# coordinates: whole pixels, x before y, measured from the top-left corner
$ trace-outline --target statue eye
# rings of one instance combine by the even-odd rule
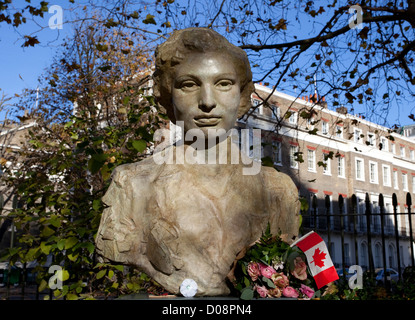
[[[191,90],[195,90],[197,87],[198,86],[196,82],[188,80],[187,81],[183,81],[180,85],[180,88],[183,90],[187,90],[187,91]]]
[[[223,79],[225,80],[221,80],[216,83],[216,86],[221,90],[227,90],[231,89],[231,86],[235,83],[231,80]]]

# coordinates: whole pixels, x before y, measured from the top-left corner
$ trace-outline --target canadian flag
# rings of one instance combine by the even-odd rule
[[[324,241],[318,234],[313,231],[311,231],[299,239],[294,242],[290,247],[296,246],[303,251],[306,256],[310,270],[316,282],[318,289],[333,281],[339,279],[337,272],[330,257],[327,247]]]

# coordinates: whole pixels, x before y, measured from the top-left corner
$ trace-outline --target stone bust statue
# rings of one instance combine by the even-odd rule
[[[231,163],[229,154],[220,160],[217,152],[213,162],[178,161],[179,151],[194,154],[194,145],[183,141],[161,152],[170,154],[173,161],[162,163],[155,161],[156,154],[142,161],[117,167],[113,174],[111,184],[103,200],[108,207],[104,210],[96,239],[97,251],[105,260],[135,266],[154,279],[170,292],[177,294],[184,279],[189,278],[195,280],[198,286],[197,296],[226,295],[230,293],[226,278],[238,253],[258,239],[269,223],[273,234],[280,233],[287,241],[298,234],[299,208],[298,191],[292,180],[288,176],[268,167],[262,167],[258,174],[247,175],[242,172],[246,162]],[[222,133],[210,139],[210,131],[227,132],[233,128],[237,119],[246,113],[251,106],[251,94],[253,90],[252,75],[246,53],[212,30],[203,28],[191,28],[177,31],[156,49],[156,65],[154,75],[154,95],[159,105],[165,108],[173,124],[182,121],[184,133],[194,132],[205,137],[206,147],[196,158],[205,157],[209,150],[216,150],[222,146],[234,145],[229,135]]]

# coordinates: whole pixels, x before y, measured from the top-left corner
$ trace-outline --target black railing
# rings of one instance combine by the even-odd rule
[[[337,258],[340,252],[330,252],[333,250],[331,246],[331,240],[334,234],[340,235],[341,259],[340,265],[344,275],[346,274],[345,270],[350,264],[350,259],[349,252],[345,252],[345,240],[348,235],[348,241],[353,238],[354,246],[354,264],[359,265],[359,241],[365,240],[367,253],[367,265],[363,266],[374,275],[375,273],[375,267],[372,242],[374,237],[376,237],[377,242],[381,241],[381,253],[377,252],[377,264],[379,267],[379,253],[382,257],[381,262],[384,272],[384,283],[386,283],[387,271],[387,262],[391,265],[391,261],[387,261],[386,248],[385,240],[388,239],[393,241],[396,248],[395,255],[399,277],[401,281],[403,269],[403,261],[401,261],[401,245],[404,241],[409,244],[410,263],[406,266],[414,266],[414,252],[412,216],[414,214],[411,211],[412,201],[410,193],[407,193],[404,213],[399,212],[399,206],[396,194],[392,194],[392,207],[388,206],[389,212],[385,206],[384,196],[380,193],[375,206],[370,200],[369,194],[366,192],[364,204],[358,202],[358,198],[354,194],[350,199],[345,199],[340,195],[335,209],[329,195],[324,198],[324,209],[318,207],[318,201],[315,194],[311,200],[308,212],[302,212],[303,220],[303,231],[311,229],[315,230],[323,235],[327,235],[327,241],[331,256],[335,253]],[[399,221],[401,216],[408,217],[404,226]],[[347,205],[348,210],[346,210],[346,201]]]

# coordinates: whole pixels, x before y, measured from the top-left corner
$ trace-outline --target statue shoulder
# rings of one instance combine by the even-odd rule
[[[282,238],[286,241],[290,241],[298,234],[299,222],[300,205],[298,189],[297,187],[289,175],[277,171],[273,168],[269,167],[263,167],[261,172],[266,189],[268,192],[268,203],[270,215],[271,231],[273,234],[280,233]]]
[[[270,186],[270,190],[274,190],[277,191],[281,189],[288,189],[298,195],[298,190],[295,184],[290,176],[284,173],[280,172],[275,169],[271,167],[262,167],[261,169],[264,181],[269,188]]]
[[[137,179],[144,179],[148,181],[153,181],[162,168],[162,165],[158,165],[153,161],[152,157],[150,157],[145,159],[138,162],[126,164],[121,165],[115,168],[112,174],[112,181],[119,185],[123,185],[126,181],[132,179],[132,178]]]

